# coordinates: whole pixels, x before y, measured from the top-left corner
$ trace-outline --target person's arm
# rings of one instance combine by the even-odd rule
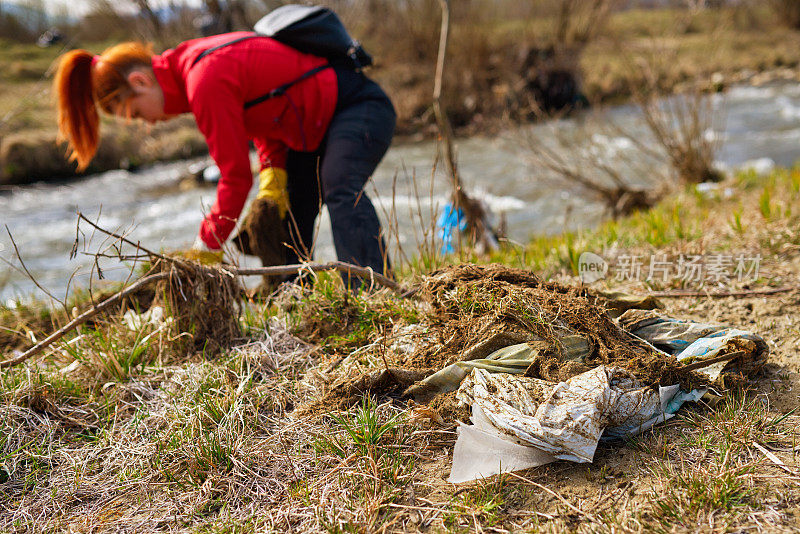
[[[190,86],[189,102],[199,128],[206,139],[210,154],[219,168],[221,174],[217,189],[217,198],[201,225],[198,237],[212,250],[219,249],[233,230],[245,204],[253,180],[249,156],[248,139],[244,125],[244,113],[243,100],[240,89],[233,78],[216,69],[205,73]]]

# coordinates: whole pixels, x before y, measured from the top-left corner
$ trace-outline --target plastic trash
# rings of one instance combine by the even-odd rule
[[[123,320],[128,329],[134,331],[138,331],[145,325],[155,325],[162,326],[170,322],[172,318],[165,319],[165,312],[163,306],[154,306],[147,311],[141,314],[137,314],[134,310],[127,310],[123,316]]]
[[[466,218],[461,208],[455,208],[451,203],[447,203],[444,207],[437,221],[438,234],[442,241],[442,253],[447,254],[455,252],[453,244],[454,237],[454,233],[466,230]]]
[[[679,360],[687,363],[691,360],[712,359],[736,340],[752,342],[754,348],[748,356],[753,359],[763,361],[769,349],[763,337],[748,331],[715,324],[695,322],[671,318],[650,310],[629,310],[619,317],[618,321],[623,328],[661,350],[675,356]],[[717,379],[729,362],[719,362],[697,370],[709,376],[713,381]]]
[[[682,390],[677,384],[655,389],[639,382],[623,367],[601,365],[558,383],[524,376],[530,364],[541,356],[556,357],[563,363],[575,362],[586,363],[592,352],[590,341],[567,327],[564,334],[553,342],[538,339],[501,348],[482,358],[468,360],[456,362],[410,387],[405,393],[421,403],[438,394],[454,391],[460,403],[471,407],[471,425],[460,424],[449,481],[455,483],[540,465],[557,460],[592,462],[599,440],[624,439],[641,433],[671,418],[687,402],[695,402],[710,392],[706,389]],[[740,371],[749,372],[763,364],[769,349],[763,338],[751,332],[721,325],[674,319],[651,309],[625,309],[629,306],[646,305],[653,309],[658,303],[612,296],[620,303],[612,308],[620,314],[616,322],[621,328],[639,339],[657,354],[670,355],[687,364],[733,353],[736,358],[712,363],[697,370],[716,382],[726,366],[734,362]]]
[[[412,397],[418,402],[425,402],[436,395],[457,390],[464,379],[468,376],[472,369],[478,368],[497,373],[523,374],[537,355],[543,351],[551,351],[556,350],[552,344],[544,341],[535,341],[528,343],[515,344],[495,351],[486,358],[457,362],[437,372],[406,390],[403,395]],[[591,353],[590,342],[581,336],[569,335],[560,338],[561,352],[565,361],[581,361]]]
[[[505,374],[493,374],[481,369],[474,368],[458,390],[459,399],[472,405],[472,425],[460,425],[454,451],[453,466],[448,481],[456,483],[545,464],[560,459],[582,463],[591,462],[600,439],[615,439],[633,436],[671,418],[683,403],[700,399],[706,390],[682,392],[677,385],[659,388],[657,392],[636,382],[624,370],[614,367],[599,366],[594,369],[557,384],[536,379]]]

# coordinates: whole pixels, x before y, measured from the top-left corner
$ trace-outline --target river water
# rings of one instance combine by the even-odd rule
[[[194,239],[205,207],[214,202],[214,188],[179,191],[175,184],[193,161],[158,165],[135,172],[112,171],[61,184],[24,186],[0,193],[0,221],[4,226],[0,240],[0,303],[44,295],[21,269],[9,232],[17,246],[25,266],[41,286],[61,300],[69,287],[88,286],[95,258],[91,255],[112,243],[83,223],[77,232],[78,210],[104,227],[124,234],[153,250],[171,250],[189,247]],[[512,129],[492,138],[478,136],[456,142],[459,168],[464,183],[496,213],[504,212],[511,241],[523,242],[532,235],[593,226],[606,215],[599,201],[578,194],[574,187],[554,181],[530,146],[546,146],[567,162],[586,169],[587,161],[600,161],[622,171],[632,183],[650,185],[666,178],[664,165],[644,156],[620,128],[651,147],[637,111],[633,106],[619,106],[604,113]],[[714,98],[715,119],[704,135],[719,142],[718,165],[728,169],[751,166],[763,171],[773,165],[790,166],[800,158],[800,84],[784,83],[761,87],[738,86]],[[431,220],[447,199],[448,182],[439,168],[434,141],[392,146],[367,189],[386,225],[394,259],[411,258],[421,244],[431,242]],[[316,260],[334,259],[327,214],[322,213],[316,245]],[[99,262],[106,280],[124,280],[130,268],[113,259]],[[256,258],[235,258],[243,266],[259,266]],[[79,238],[78,255],[69,259],[77,234]],[[555,140],[567,140],[569,147]]]

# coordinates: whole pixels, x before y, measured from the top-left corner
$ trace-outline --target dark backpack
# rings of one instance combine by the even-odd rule
[[[335,67],[344,67],[359,71],[363,68],[372,64],[372,58],[363,48],[358,41],[350,37],[341,21],[335,13],[329,9],[321,6],[309,6],[290,4],[278,8],[263,17],[255,25],[253,33],[205,50],[194,59],[192,66],[196,65],[200,60],[217,50],[241,41],[260,36],[270,37],[299,51],[328,59],[328,63],[317,67],[255,99],[245,102],[246,109],[272,98],[283,95],[291,87],[325,69]]]
[[[363,48],[360,43],[349,35],[341,21],[335,13],[329,9],[321,6],[308,6],[292,4],[277,8],[258,21],[254,28],[257,34],[270,37],[302,52],[326,58],[337,66],[346,66],[357,70],[372,64],[372,58]]]

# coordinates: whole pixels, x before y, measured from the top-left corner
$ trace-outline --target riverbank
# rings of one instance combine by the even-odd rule
[[[427,531],[433,529],[673,532],[748,530],[792,531],[800,520],[797,442],[800,332],[795,319],[800,313],[800,169],[776,169],[766,174],[745,171],[711,188],[688,186],[653,208],[593,229],[545,238],[483,258],[425,257],[401,276],[401,283],[410,287],[429,271],[466,260],[529,269],[546,280],[577,287],[580,255],[590,251],[608,262],[607,277],[589,286],[591,291],[622,291],[642,295],[652,290],[741,291],[741,296],[674,296],[658,299],[663,312],[672,317],[724,324],[763,335],[770,349],[767,366],[753,378],[721,392],[723,400],[714,406],[684,407],[673,421],[626,441],[601,444],[591,464],[561,462],[475,483],[452,485],[445,481],[451,463],[457,419],[467,416],[447,401],[420,408],[404,403],[387,384],[347,389],[361,373],[381,372],[388,365],[446,364],[460,353],[444,350],[414,360],[415,344],[444,334],[443,320],[423,297],[401,297],[386,291],[355,296],[344,291],[336,276],[321,275],[312,288],[289,292],[274,300],[247,302],[240,321],[242,332],[233,349],[218,352],[188,349],[187,336],[174,331],[169,320],[150,316],[122,319],[119,312],[97,318],[44,357],[0,373],[0,530],[12,532],[58,530],[108,530],[135,525],[143,532],[168,526],[188,531],[337,530]],[[702,257],[702,269],[691,275],[677,270],[679,258]],[[41,339],[45,331],[14,324],[20,338]],[[474,313],[487,307],[462,295],[461,309]],[[759,258],[757,271],[736,272],[740,255],[749,268]],[[765,297],[754,292],[788,286],[789,290]],[[3,326],[9,327],[15,310],[4,310]],[[660,270],[651,273],[650,257],[657,257]],[[629,269],[633,256],[639,259],[640,271]],[[717,256],[730,259],[711,270]],[[56,325],[70,317],[52,315]],[[442,348],[454,340],[441,337]]]
[[[761,12],[758,17],[741,20],[740,10],[732,9],[704,10],[689,17],[684,10],[622,11],[611,16],[606,29],[587,45],[577,57],[576,73],[588,101],[597,105],[625,102],[630,98],[632,87],[640,87],[646,77],[655,79],[660,90],[667,93],[697,82],[711,91],[736,83],[762,84],[771,79],[797,79],[797,66],[800,62],[800,32],[779,27]],[[488,134],[535,117],[537,81],[542,74],[535,65],[538,55],[545,53],[537,36],[544,33],[537,23],[509,20],[456,25],[448,59],[445,100],[458,135]],[[74,166],[65,161],[63,148],[56,147],[55,121],[49,91],[49,73],[59,50],[5,43],[0,54],[0,185],[68,178],[74,174]],[[364,42],[378,60],[370,74],[382,84],[393,99],[398,112],[398,141],[436,135],[431,105],[434,63],[429,49],[418,53],[402,48],[392,49],[388,40],[366,36]],[[205,142],[188,116],[171,123],[150,128],[140,125],[128,125],[105,119],[99,156],[88,172],[137,166],[205,154]],[[78,43],[96,52],[108,44]]]

